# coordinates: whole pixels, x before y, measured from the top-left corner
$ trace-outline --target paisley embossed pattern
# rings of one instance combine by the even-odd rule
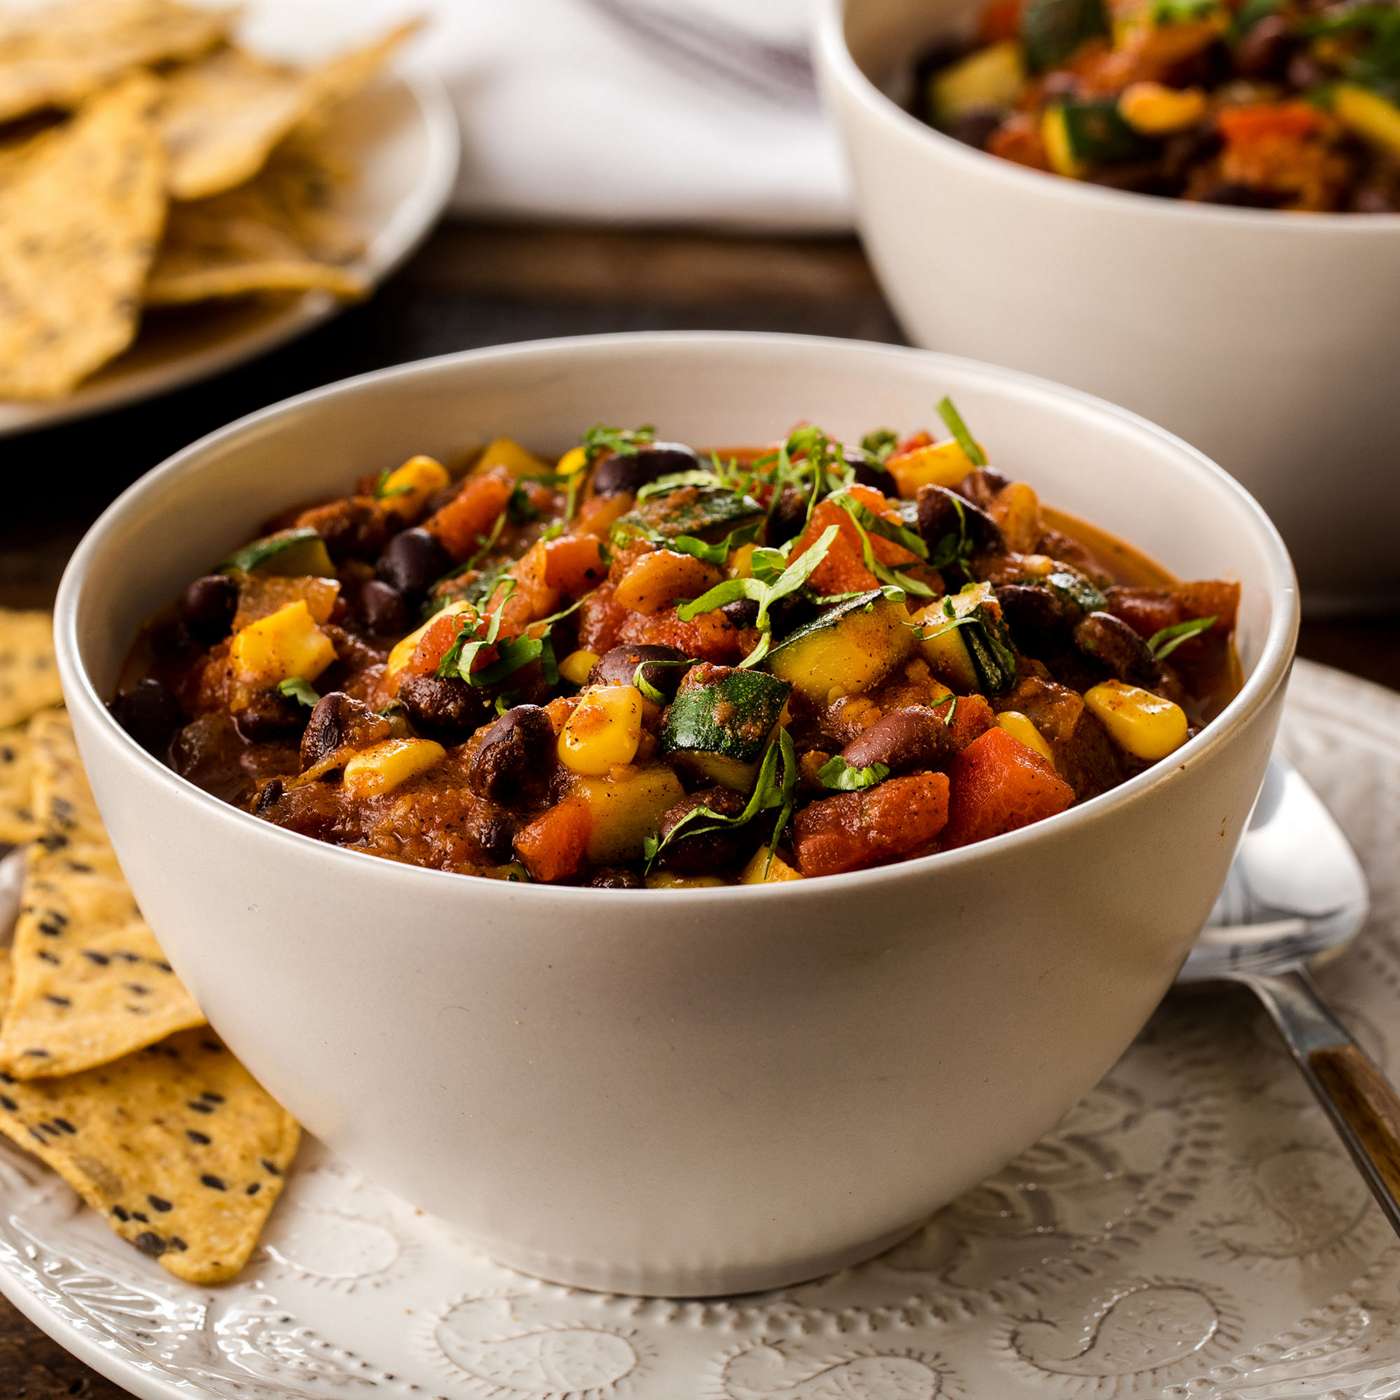
[[[445,1228],[380,1191],[312,1145],[254,1265],[238,1284],[213,1292],[187,1288],[111,1237],[64,1186],[15,1150],[0,1149],[0,1287],[62,1341],[144,1400],[321,1400],[354,1396],[462,1400],[1021,1400],[1090,1396],[1129,1400],[1400,1400],[1400,1251],[1270,1031],[1242,999],[1204,994],[1170,1000],[1113,1072],[1043,1140],[880,1259],[813,1284],[732,1300],[666,1301],[588,1294],[513,1275],[455,1242]],[[1395,1074],[1400,1066],[1400,697],[1302,662],[1296,667],[1283,742],[1357,843],[1373,883],[1373,919],[1359,947],[1320,977],[1369,1050]]]

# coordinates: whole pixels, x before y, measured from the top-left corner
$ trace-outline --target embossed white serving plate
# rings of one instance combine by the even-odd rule
[[[1229,993],[1181,996],[1161,1011],[1109,1077],[1038,1144],[886,1255],[823,1281],[771,1293],[687,1302],[584,1293],[516,1275],[460,1244],[446,1227],[374,1187],[311,1143],[254,1262],[240,1282],[215,1291],[187,1287],[117,1239],[59,1183],[16,1149],[0,1149],[0,1288],[26,1314],[91,1365],[144,1400],[408,1400],[1065,1400],[1085,1396],[1138,1400],[1392,1400],[1400,1395],[1400,1250],[1270,1030],[1248,1002]],[[1314,665],[1298,663],[1284,724],[1284,744],[1356,841],[1373,885],[1373,920],[1347,959],[1323,973],[1327,991],[1379,1062],[1395,1070],[1400,1049],[1400,875],[1393,858],[1400,827],[1400,697]]]

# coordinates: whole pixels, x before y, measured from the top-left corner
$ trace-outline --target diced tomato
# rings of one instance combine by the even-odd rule
[[[509,476],[492,472],[468,478],[454,499],[433,514],[423,527],[436,536],[450,555],[457,560],[465,560],[478,548],[508,504],[514,485]]]
[[[517,855],[533,879],[543,882],[564,880],[578,871],[585,857],[591,826],[589,806],[581,796],[570,796],[541,813],[516,834],[514,846]]]
[[[979,693],[958,696],[951,718],[948,722],[948,730],[956,749],[962,750],[995,725],[995,713],[987,699]],[[946,714],[946,710],[940,710],[940,714]]]
[[[1278,103],[1259,103],[1223,108],[1217,115],[1217,127],[1226,140],[1232,144],[1271,139],[1299,140],[1322,130],[1325,125],[1323,114],[1311,104],[1303,101],[1290,101]]]
[[[840,532],[811,576],[811,587],[819,593],[830,594],[876,588],[880,582],[865,564],[860,529],[850,513],[831,501],[823,501],[815,509],[810,520],[789,556],[794,560],[810,548],[827,528],[836,525]],[[874,556],[881,564],[896,567],[916,562],[917,556],[894,541],[867,531]],[[880,491],[860,485],[850,487],[849,495],[876,514],[901,524],[897,511]]]
[[[620,629],[630,614],[615,601],[613,585],[605,583],[585,596],[577,614],[579,647],[600,655],[617,643]]]
[[[988,730],[955,757],[950,772],[952,788],[948,821],[943,843],[951,848],[1009,832],[1062,811],[1073,803],[1074,791],[1045,759],[997,726]]]
[[[1021,0],[987,0],[980,15],[978,25],[978,37],[981,43],[990,44],[1019,37],[1023,5]]]
[[[804,876],[835,874],[882,863],[910,854],[933,843],[948,820],[949,779],[942,773],[918,773],[889,780],[865,791],[840,794],[812,802],[797,814],[794,824],[794,848],[799,869]]]
[[[1049,160],[1038,124],[1029,114],[1017,112],[1005,119],[987,141],[986,150],[992,154],[1030,168],[1049,170]]]

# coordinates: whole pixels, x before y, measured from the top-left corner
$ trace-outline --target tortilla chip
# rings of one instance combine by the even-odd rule
[[[0,731],[0,843],[18,845],[32,840],[39,832],[31,806],[32,752],[27,726],[18,725]]]
[[[175,0],[68,0],[16,15],[0,29],[0,122],[48,107],[70,108],[130,70],[163,61],[194,58],[226,37],[236,12],[184,5]]]
[[[155,1258],[174,1276],[196,1285],[231,1280],[247,1262],[282,1188],[301,1135],[297,1123],[256,1082],[209,1029],[183,1032],[112,1063],[58,1079],[22,1082],[0,1073],[0,1131],[54,1170],[125,1239]],[[8,990],[8,971],[0,964],[0,999]]]
[[[407,23],[370,45],[349,52],[317,67],[303,69],[271,63],[230,45],[197,62],[178,69],[169,77],[161,110],[161,129],[171,161],[169,188],[174,199],[185,201],[206,198],[247,182],[263,168],[274,149],[304,120],[326,104],[343,100],[365,85],[415,26]]]
[[[313,141],[296,139],[283,147],[256,178],[244,185],[209,199],[173,205],[167,230],[143,295],[148,305],[167,305],[257,293],[323,289],[348,299],[364,294],[368,285],[362,274],[344,265],[362,250],[362,241],[336,214],[333,207],[339,173],[333,161]]]
[[[13,611],[0,609],[0,727],[8,728],[23,722],[39,711],[60,704],[62,697],[53,644],[52,617],[45,611]]]
[[[97,97],[64,129],[35,139],[0,181],[0,397],[43,399],[68,393],[86,376],[126,348],[136,334],[141,292],[165,218],[165,157],[154,118],[158,82],[138,74]]]
[[[33,813],[40,832],[26,854],[27,863],[11,957],[14,993],[0,1029],[0,1066],[19,1079],[60,1076],[107,1063],[183,1029],[204,1024],[200,1009],[170,968],[122,876],[83,773],[66,712],[38,715],[30,729],[34,770]]]

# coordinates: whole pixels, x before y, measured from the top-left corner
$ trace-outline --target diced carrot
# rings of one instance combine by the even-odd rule
[[[1126,622],[1145,639],[1162,629],[1193,618],[1215,616],[1218,620],[1211,634],[1234,628],[1240,597],[1240,584],[1224,581],[1209,580],[1183,583],[1168,589],[1116,586],[1108,590],[1109,611]]]
[[[1185,582],[1177,585],[1173,591],[1182,608],[1183,618],[1215,616],[1217,621],[1212,631],[1234,630],[1241,596],[1241,585],[1237,582],[1207,580]]]
[[[547,542],[545,547],[544,568],[544,583],[570,597],[577,597],[601,582],[607,573],[598,537],[585,534],[570,534]]]
[[[1217,115],[1217,127],[1228,143],[1245,143],[1277,138],[1297,140],[1323,130],[1325,123],[1322,113],[1309,103],[1298,100],[1278,103],[1260,103],[1222,108]]]
[[[724,578],[718,568],[690,555],[667,549],[656,549],[641,553],[631,564],[616,586],[615,598],[619,605],[636,612],[650,614],[677,602],[697,598]]]
[[[493,593],[485,609],[490,614],[500,613],[499,636],[508,638],[522,635],[530,623],[544,618],[556,611],[561,600],[560,590],[546,582],[547,541],[537,541],[510,569],[506,577]]]
[[[485,636],[485,626],[479,622],[474,623],[470,614],[455,613],[443,615],[434,620],[419,639],[411,657],[402,669],[404,675],[433,675],[464,629],[473,637]],[[482,669],[497,659],[498,654],[494,647],[483,647],[475,654],[472,669]]]
[[[424,524],[424,528],[438,537],[443,546],[454,559],[463,560],[469,557],[485,538],[509,501],[515,483],[502,474],[488,473],[483,475],[469,477],[453,500],[433,514]]]
[[[794,823],[794,849],[799,869],[804,876],[833,874],[882,863],[911,854],[933,843],[948,820],[949,779],[942,773],[917,773],[889,780],[865,791],[840,794],[812,802],[798,813]]]
[[[978,25],[978,38],[981,43],[990,44],[1019,37],[1022,12],[1022,0],[987,0],[980,15]]]
[[[926,430],[920,430],[901,440],[897,445],[894,455],[904,454],[932,444],[934,440],[930,432]]]
[[[1064,810],[1074,802],[1074,791],[1044,758],[999,727],[987,731],[955,757],[950,772],[952,787],[949,816],[943,842],[951,848],[1009,832]]]
[[[578,870],[585,857],[591,826],[589,806],[583,797],[574,795],[543,811],[516,834],[514,845],[516,853],[533,879],[543,882],[552,882],[568,878]]]
[[[986,698],[978,693],[958,696],[951,718],[948,722],[948,732],[956,749],[962,750],[995,725],[995,712]]]

